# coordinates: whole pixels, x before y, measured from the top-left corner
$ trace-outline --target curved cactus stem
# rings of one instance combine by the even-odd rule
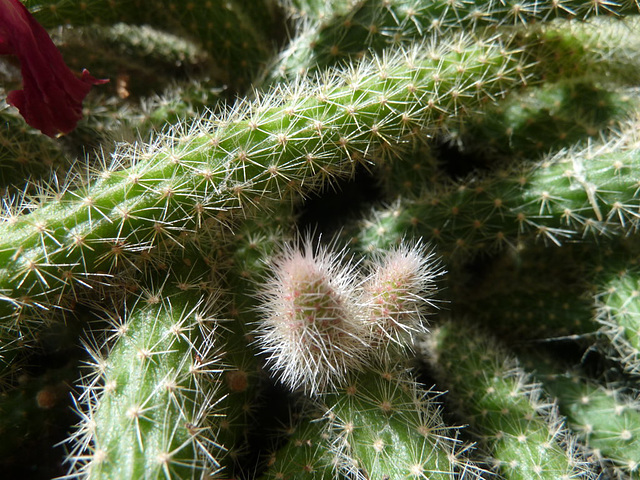
[[[459,417],[469,421],[473,430],[478,437],[495,471],[507,479],[563,479],[576,478],[591,479],[596,478],[596,467],[585,460],[572,436],[568,433],[555,405],[550,402],[540,388],[505,349],[490,335],[473,325],[454,321],[447,321],[434,329],[431,335],[425,338],[424,353],[441,388],[447,388],[457,406]]]
[[[628,43],[638,21],[633,16],[640,11],[634,1],[612,4],[602,9],[594,8],[593,2],[581,0],[559,3],[547,0],[526,2],[512,0],[500,2],[472,1],[453,4],[445,0],[426,2],[418,0],[366,0],[350,3],[330,4],[321,10],[306,9],[297,25],[297,30],[290,43],[266,72],[265,82],[271,84],[292,79],[298,76],[324,70],[365,55],[372,51],[378,53],[387,48],[400,46],[420,38],[436,37],[445,38],[462,30],[494,32],[502,27],[525,27],[531,29],[533,23],[551,23],[555,19],[572,19],[593,20],[597,17],[629,15],[629,31],[623,27],[623,22],[605,20],[596,23],[597,27],[577,23],[572,27],[563,26],[564,30],[575,29],[597,41],[604,47],[606,41],[618,43],[618,54],[632,45],[620,43],[623,37]]]
[[[390,207],[375,209],[368,219],[361,222],[359,231],[344,233],[351,236],[353,244],[363,251],[374,251],[398,243],[407,235],[414,235],[433,242],[442,255],[450,259],[465,259],[484,252],[496,252],[529,240],[538,239],[549,245],[560,245],[565,241],[585,240],[591,238],[630,235],[638,230],[640,218],[637,212],[640,200],[638,186],[640,175],[640,152],[635,139],[634,120],[623,133],[604,143],[557,153],[541,161],[506,167],[482,176],[427,191],[417,199],[402,199]]]

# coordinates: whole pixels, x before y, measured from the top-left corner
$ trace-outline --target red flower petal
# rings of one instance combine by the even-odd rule
[[[18,0],[0,0],[0,54],[15,54],[20,61],[23,80],[23,89],[9,92],[6,102],[18,108],[27,123],[52,137],[60,133],[68,133],[74,129],[82,116],[82,102],[90,90],[92,85],[105,83],[109,80],[98,80],[84,70],[81,77],[76,76],[67,66],[45,29],[36,22],[24,5]]]

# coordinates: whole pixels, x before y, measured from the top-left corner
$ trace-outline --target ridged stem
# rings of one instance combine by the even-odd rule
[[[460,418],[470,422],[472,429],[481,441],[480,447],[484,448],[495,471],[508,480],[591,478],[596,478],[594,467],[582,458],[573,439],[567,432],[562,420],[558,415],[556,408],[511,355],[489,334],[470,324],[450,321],[439,325],[425,341],[425,354],[440,388],[447,388],[457,407]]]

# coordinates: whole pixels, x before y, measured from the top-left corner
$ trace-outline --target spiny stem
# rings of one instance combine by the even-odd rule
[[[6,213],[0,228],[0,287],[3,292],[0,317],[11,323],[16,335],[28,335],[33,311],[53,308],[51,298],[59,299],[125,268],[137,267],[141,254],[181,243],[180,235],[242,208],[248,214],[261,201],[308,192],[342,176],[352,175],[355,164],[364,161],[373,149],[392,149],[405,135],[427,135],[438,130],[450,115],[472,110],[488,96],[522,84],[529,75],[531,53],[493,43],[475,43],[471,37],[463,36],[458,41],[425,48],[421,46],[373,61],[366,61],[349,71],[310,85],[306,83],[273,91],[262,100],[240,105],[224,117],[205,119],[184,131],[177,129],[156,144],[141,148],[131,147],[115,154],[114,161],[132,165],[124,170],[106,169],[97,173],[97,179],[90,184],[54,194],[36,206],[21,206]],[[34,208],[28,216],[19,213]]]
[[[516,26],[523,27],[536,22],[548,22],[554,19],[591,19],[598,16],[620,16],[638,14],[638,5],[632,1],[605,4],[582,0],[559,2],[548,0],[486,2],[482,0],[456,3],[445,0],[426,2],[418,0],[366,0],[352,3],[348,8],[341,4],[335,8],[327,7],[321,16],[309,20],[308,16],[304,16],[291,43],[280,55],[277,62],[271,67],[267,81],[271,83],[293,79],[297,76],[324,69],[364,55],[371,51],[380,52],[385,49],[432,35],[445,38],[455,32],[466,30],[479,32],[483,29],[494,31],[503,26]]]
[[[445,257],[464,259],[482,252],[498,251],[528,239],[541,239],[547,244],[561,245],[565,240],[576,240],[605,235],[623,236],[636,232],[640,223],[639,207],[640,154],[631,125],[624,134],[603,144],[556,154],[539,162],[530,162],[501,169],[479,178],[438,187],[431,191],[426,191],[417,199],[404,199],[387,208],[377,208],[361,225],[361,231],[352,233],[354,242],[362,251],[373,251],[393,245],[409,234],[432,240]]]
[[[222,338],[218,331],[220,320],[215,317],[218,306],[214,284],[211,280],[211,269],[196,255],[191,254],[176,262],[170,272],[160,272],[122,312],[107,312],[111,323],[111,338],[92,352],[95,370],[84,378],[84,388],[79,398],[87,410],[80,413],[85,418],[70,439],[73,444],[69,458],[72,476],[91,478],[182,478],[204,472],[215,472],[220,468],[224,447],[218,442],[217,433],[224,413],[219,404],[223,395],[219,385],[221,374],[226,368],[221,358]]]
[[[581,457],[573,439],[567,432],[554,406],[514,359],[491,335],[472,325],[461,322],[449,321],[439,325],[425,341],[425,353],[440,386],[448,389],[458,407],[460,418],[469,421],[496,472],[511,480],[536,478],[553,480],[574,478],[595,479],[595,467]]]

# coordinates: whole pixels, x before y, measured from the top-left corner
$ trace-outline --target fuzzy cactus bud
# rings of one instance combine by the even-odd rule
[[[257,340],[262,350],[269,355],[267,362],[280,377],[281,381],[292,389],[302,388],[306,393],[315,394],[336,383],[350,370],[360,366],[368,348],[366,327],[358,313],[355,288],[357,282],[353,282],[355,266],[352,262],[343,262],[344,252],[333,253],[326,247],[314,247],[310,239],[306,239],[288,245],[273,259],[272,272],[259,293],[262,302],[263,320],[257,330]]]
[[[435,290],[435,279],[444,273],[435,257],[435,253],[422,243],[418,242],[413,245],[403,243],[396,247],[373,255],[370,274],[362,286],[362,309],[366,322],[371,330],[371,344],[384,351],[389,344],[412,345],[414,334],[427,332],[425,317],[428,306],[435,306],[431,298]]]

